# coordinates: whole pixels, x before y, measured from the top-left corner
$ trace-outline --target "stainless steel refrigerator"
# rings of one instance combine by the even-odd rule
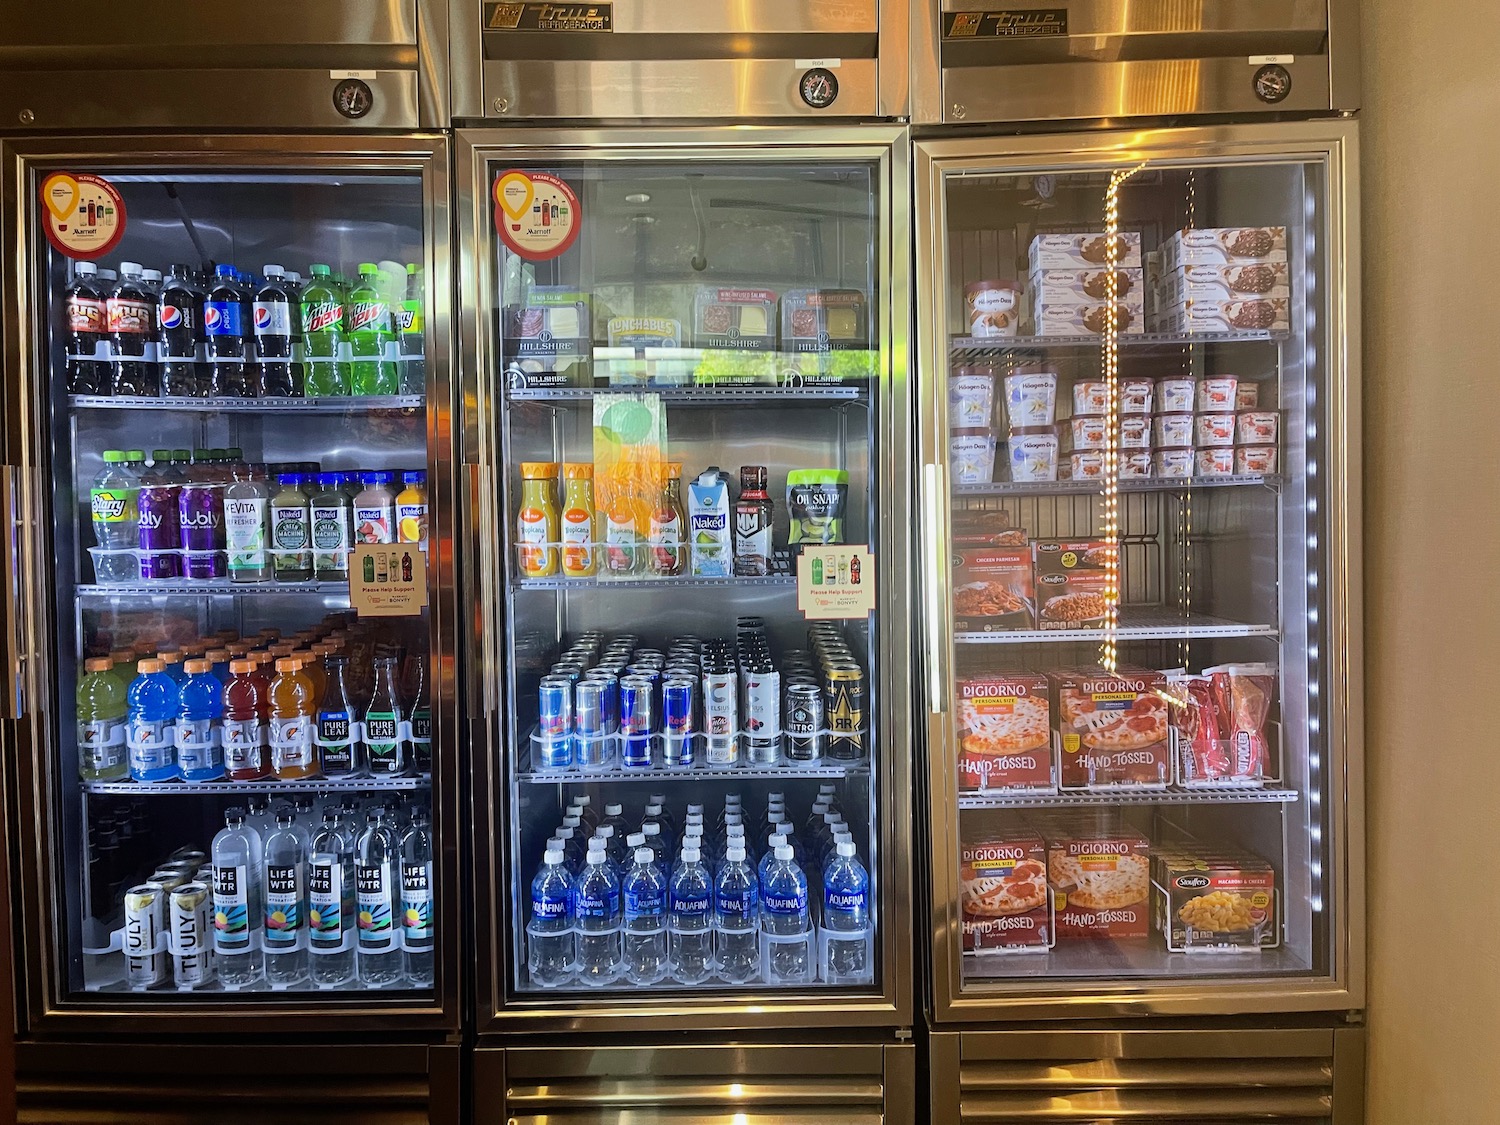
[[[1364,953],[1361,699],[1358,150],[1353,122],[1314,121],[920,140],[915,150],[923,616],[929,943],[929,1103],[933,1121],[1132,1115],[1357,1119]]]
[[[742,127],[458,132],[464,508],[475,529],[465,588],[475,839],[476,994],[475,1113],[478,1121],[673,1111],[706,1121],[777,1112],[849,1120],[910,1120],[913,1100],[909,678],[911,635],[908,150],[901,129]],[[854,862],[868,882],[845,883]]]
[[[462,970],[458,819],[461,735],[456,701],[448,141],[438,134],[375,138],[310,134],[25,138],[0,145],[5,187],[5,714],[23,1120],[66,1108],[112,1114],[127,1095],[132,1117],[175,1119],[182,1096],[242,1096],[246,1114],[300,1090],[332,1112],[428,1114],[456,1117]],[[77,1070],[86,1051],[104,1084],[57,1077]],[[265,1057],[243,1051],[249,1036],[283,1044]],[[376,604],[398,589],[410,595],[388,616]],[[380,563],[379,582],[359,582],[366,560]]]

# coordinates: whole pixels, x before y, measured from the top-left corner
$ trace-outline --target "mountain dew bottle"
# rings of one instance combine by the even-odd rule
[[[347,340],[344,329],[345,307],[344,294],[325,263],[310,266],[311,277],[302,294],[302,319],[304,338],[305,396],[310,397],[347,396],[350,392],[350,378],[345,346]]]
[[[381,272],[374,263],[360,263],[359,279],[349,296],[346,322],[353,359],[351,366],[351,387],[354,395],[394,395],[400,392],[398,365],[387,347],[396,341],[390,304],[382,289]]]

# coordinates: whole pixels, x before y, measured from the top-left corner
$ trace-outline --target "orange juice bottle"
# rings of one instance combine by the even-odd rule
[[[593,465],[588,463],[568,463],[563,466],[565,490],[561,515],[562,572],[565,577],[590,577],[596,573],[596,562],[593,547],[594,500],[593,491]]]
[[[276,675],[270,686],[270,702],[269,739],[271,747],[272,769],[276,777],[285,780],[295,780],[315,776],[318,768],[313,738],[315,718],[315,697],[313,685],[302,669],[300,660],[283,656],[275,662]]]
[[[521,505],[517,522],[517,538],[519,565],[522,576],[532,578],[556,576],[559,568],[559,552],[558,548],[560,524],[556,495],[558,464],[554,462],[526,462],[520,465],[523,483]]]

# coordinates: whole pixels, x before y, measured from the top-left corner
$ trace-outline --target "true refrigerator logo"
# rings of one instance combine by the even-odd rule
[[[613,30],[613,3],[562,4],[542,3],[501,3],[485,4],[485,31],[594,32],[609,32]]]
[[[1000,10],[945,13],[943,35],[944,39],[1013,38],[1030,38],[1064,36],[1068,35],[1068,10],[1064,8],[1046,9]]]

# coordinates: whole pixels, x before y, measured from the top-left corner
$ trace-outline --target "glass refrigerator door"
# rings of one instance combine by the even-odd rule
[[[9,409],[35,489],[22,555],[45,574],[19,573],[33,629],[22,761],[39,795],[26,892],[28,921],[54,979],[35,983],[34,1010],[128,1013],[261,1004],[321,1021],[396,1001],[419,1023],[439,1019],[441,919],[450,916],[451,823],[433,801],[434,751],[449,690],[441,675],[440,611],[446,563],[427,554],[445,541],[448,457],[439,450],[446,351],[427,312],[446,297],[441,190],[442,142],[387,143],[382,158],[331,157],[310,146],[298,154],[229,140],[217,155],[56,156],[24,151],[10,166],[22,184],[31,349]],[[78,237],[66,226],[114,223],[118,237],[85,259],[63,252]]]
[[[489,229],[477,303],[487,331],[480,372],[498,409],[479,411],[497,471],[496,582],[507,625],[500,665],[505,691],[490,804],[496,850],[497,1001],[513,1012],[635,1015],[737,1011],[749,1022],[787,1022],[783,1005],[815,1003],[847,1022],[894,1022],[901,877],[902,686],[901,553],[906,458],[882,464],[907,432],[895,400],[894,315],[902,315],[893,274],[890,129],[842,146],[570,153],[483,151],[475,158],[475,216]]]
[[[922,341],[932,642],[930,783],[933,791],[936,992],[940,1018],[1056,1013],[1046,1002],[1197,1012],[1356,1007],[1358,892],[1346,861],[1358,852],[1358,704],[1357,499],[1348,279],[1358,273],[1346,236],[1348,134],[1333,126],[1087,137],[1076,151],[1048,138],[1002,158],[973,141],[923,150],[919,206],[935,216]]]

